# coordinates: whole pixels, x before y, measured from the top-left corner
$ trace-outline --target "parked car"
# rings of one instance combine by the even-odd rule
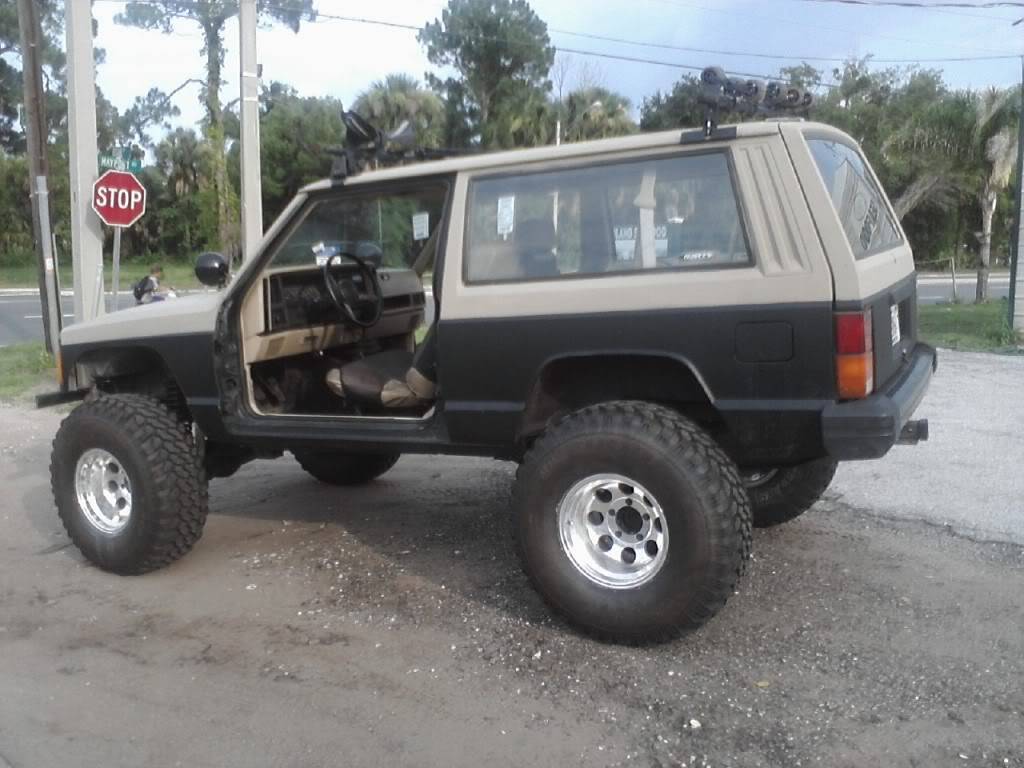
[[[771,120],[699,131],[673,131],[424,162],[326,180],[304,188],[268,232],[254,254],[229,281],[224,259],[206,253],[196,272],[221,290],[112,314],[63,330],[63,394],[47,400],[85,398],[61,425],[53,446],[52,481],[57,509],[72,540],[91,562],[114,573],[144,573],[184,556],[203,533],[209,479],[230,475],[248,460],[291,454],[313,478],[339,486],[371,482],[408,453],[488,456],[519,462],[510,511],[524,570],[549,605],[586,632],[625,643],[663,639],[703,625],[731,596],[750,556],[752,526],[785,522],[807,510],[827,488],[839,461],[882,457],[895,443],[927,438],[927,423],[911,419],[936,365],[935,351],[917,340],[916,281],[911,249],[882,187],[853,138],[825,124]],[[427,301],[434,303],[434,323],[422,328]]]

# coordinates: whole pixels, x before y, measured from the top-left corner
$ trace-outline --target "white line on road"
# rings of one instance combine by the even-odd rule
[[[27,315],[23,317],[26,319],[33,320],[42,319],[42,315]],[[74,317],[73,313],[64,313],[62,316],[65,318]]]

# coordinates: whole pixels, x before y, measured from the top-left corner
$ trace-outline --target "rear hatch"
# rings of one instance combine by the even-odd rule
[[[875,375],[875,389],[882,389],[898,371],[903,362],[907,359],[917,340],[916,275],[912,273],[909,277],[903,279],[881,294],[875,296],[865,304],[872,316]]]
[[[848,135],[828,126],[809,124],[784,132],[791,155],[804,181],[805,191],[832,269],[836,312],[866,312],[870,317],[874,365],[873,391],[881,390],[895,376],[918,340],[916,276],[912,252],[882,186],[857,145]]]

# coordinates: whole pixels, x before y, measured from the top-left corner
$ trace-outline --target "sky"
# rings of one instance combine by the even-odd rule
[[[806,57],[844,58],[872,54],[880,60],[1024,55],[1024,23],[1011,25],[1024,15],[1024,9],[928,9],[868,7],[806,0],[531,0],[531,6],[546,23],[554,46],[703,67],[713,65],[740,72],[773,75],[780,67],[799,63]],[[421,78],[431,67],[413,31],[325,19],[303,25],[298,34],[279,26],[262,26],[257,37],[264,84],[276,79],[292,85],[304,96],[335,96],[347,105],[372,82],[397,71]],[[97,81],[107,98],[122,110],[152,87],[171,91],[187,79],[203,77],[202,40],[197,24],[179,21],[170,35],[117,25],[113,18],[125,5],[119,0],[97,0],[92,8],[99,27],[96,45],[106,49],[106,60],[97,70]],[[621,61],[561,52],[568,61],[568,88],[581,78],[598,82],[629,97],[636,112],[644,96],[669,89],[685,70],[657,64]],[[314,0],[321,13],[420,25],[439,17],[445,0],[381,0],[371,3],[342,0]],[[952,87],[1006,86],[1021,82],[1021,61],[1017,59],[921,64],[942,69]],[[228,26],[223,100],[227,103],[238,96],[238,28],[233,22]],[[176,124],[195,125],[202,115],[198,86],[192,85],[178,93],[174,103],[182,110]],[[716,53],[649,47],[585,38],[569,32],[618,38],[663,46],[704,49]],[[811,60],[815,66],[830,72],[835,63]],[[754,53],[786,56],[782,59],[759,58]]]

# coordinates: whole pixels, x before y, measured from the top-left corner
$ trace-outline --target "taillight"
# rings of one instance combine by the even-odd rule
[[[867,309],[862,312],[843,312],[835,314],[836,374],[838,395],[840,399],[856,399],[865,397],[872,392],[874,384],[873,333],[871,309]]]

